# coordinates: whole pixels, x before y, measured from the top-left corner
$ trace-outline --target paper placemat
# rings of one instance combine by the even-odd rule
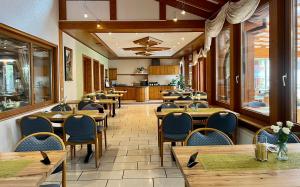
[[[30,160],[1,160],[0,163],[0,178],[2,178],[15,177],[18,173],[19,172],[26,168],[32,161]]]
[[[205,170],[227,170],[250,169],[267,169],[274,170],[291,169],[295,169],[300,168],[300,153],[289,153],[288,155],[289,159],[286,161],[278,161],[276,158],[276,153],[269,153],[268,157],[268,161],[264,162],[262,162],[255,160],[254,152],[253,150],[253,155],[245,154],[210,154],[198,155],[198,159],[202,165]]]

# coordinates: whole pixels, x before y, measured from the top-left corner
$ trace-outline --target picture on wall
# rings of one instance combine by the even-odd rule
[[[73,81],[73,71],[72,73],[73,65],[73,50],[67,47],[64,47],[64,52],[65,68],[65,81]]]

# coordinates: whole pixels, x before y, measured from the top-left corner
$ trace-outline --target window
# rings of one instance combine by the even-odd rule
[[[51,99],[52,88],[51,87],[52,72],[51,68],[52,56],[52,51],[46,48],[37,45],[33,45],[33,62],[34,82],[34,102],[37,103],[48,101]]]
[[[300,123],[300,32],[299,34],[300,28],[300,0],[295,0],[296,11],[295,12],[296,19],[295,21],[296,25],[294,31],[296,33],[294,36],[296,41],[294,45],[295,45],[294,47],[296,55],[295,54],[296,58],[295,60],[296,62],[296,67],[297,71],[295,72],[296,74],[296,93],[297,91],[296,98],[296,115],[297,123]]]
[[[230,104],[230,29],[226,27],[220,32],[220,33],[216,39],[216,89],[217,93],[216,94],[216,100],[227,104]]]
[[[270,67],[269,48],[270,44],[269,33],[269,6],[267,3],[266,5],[257,9],[253,16],[242,24],[242,58],[241,75],[242,99],[241,97],[242,104],[242,108],[248,110],[262,114],[268,116],[269,114],[269,87]]]
[[[6,30],[6,26],[1,26],[0,31],[0,118],[3,118],[33,109],[45,104],[48,101],[53,104],[53,89],[52,76],[53,52],[55,48],[54,46],[50,46],[37,42],[39,40],[35,38],[34,41],[28,34],[14,33],[12,29]],[[7,111],[15,111],[13,112],[5,113]],[[38,103],[40,105],[34,105]]]

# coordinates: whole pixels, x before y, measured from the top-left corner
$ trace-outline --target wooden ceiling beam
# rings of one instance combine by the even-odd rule
[[[59,0],[59,20],[66,20],[67,18],[67,11],[66,0]]]
[[[110,0],[110,4],[109,2],[110,8],[110,20],[117,20],[117,7],[116,2],[117,4],[116,0]]]
[[[65,30],[79,30],[86,31],[92,33],[105,33],[109,32],[120,33],[135,33],[140,32],[145,33],[145,32],[149,33],[158,32],[204,32],[205,24],[204,20],[179,20],[175,22],[171,20],[160,20],[156,21],[99,21],[101,22],[93,21],[60,21],[59,24],[60,29]],[[101,24],[98,29],[97,24]]]
[[[184,10],[185,11],[190,13],[201,17],[206,19],[210,17],[210,13],[197,8],[193,6],[188,5],[178,1],[172,0],[164,0],[166,3],[168,5],[175,8]]]
[[[164,0],[160,0],[162,1],[159,1],[159,14],[160,20],[166,20],[166,4]]]
[[[177,1],[182,3],[188,5],[192,6],[207,12],[212,12],[216,11],[221,7],[211,2],[207,1],[191,0],[177,0]]]

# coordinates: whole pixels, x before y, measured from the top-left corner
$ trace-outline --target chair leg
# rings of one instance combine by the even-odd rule
[[[62,187],[66,187],[66,159],[63,163],[62,176]]]
[[[74,150],[73,148],[74,152],[74,158],[76,158],[76,145],[74,145]]]
[[[105,146],[105,150],[107,150],[107,140],[106,131],[106,127],[104,130],[104,136]]]
[[[102,155],[102,132],[98,132],[97,135],[98,133],[98,142],[99,156],[100,158]]]
[[[163,143],[164,143],[162,139],[162,138],[161,136],[160,150],[161,164],[162,168],[163,166],[163,146],[164,148]]]
[[[73,160],[73,147],[74,146],[70,145],[70,155],[71,153],[70,157],[71,155],[71,160]]]
[[[95,164],[96,168],[98,168],[98,164],[99,150],[98,151],[99,147],[98,142],[96,139],[95,146]]]

